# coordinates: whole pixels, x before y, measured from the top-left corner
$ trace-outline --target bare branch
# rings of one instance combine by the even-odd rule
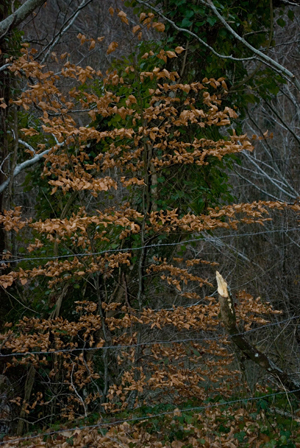
[[[298,3],[293,2],[286,0],[280,0],[284,3],[292,6],[300,6],[300,4]]]
[[[33,147],[26,142],[21,139],[18,139],[19,143],[20,143],[26,147],[27,149],[33,153],[33,155],[35,155],[35,151]]]
[[[6,70],[10,65],[11,67],[11,63],[8,63],[6,64],[1,67],[0,68],[0,72]]]
[[[277,188],[283,193],[289,197],[295,200],[298,197],[297,192],[291,193],[290,193],[280,185],[278,180],[273,178],[268,175],[266,171],[261,168],[257,162],[260,162],[256,160],[254,156],[249,156],[245,151],[244,155],[257,169],[257,174],[261,174],[262,176],[266,178]]]
[[[158,9],[149,4],[149,3],[142,0],[137,0],[138,3],[144,5],[154,11],[162,18],[169,23],[178,31],[184,32],[192,36],[196,39],[203,45],[210,50],[214,54],[219,57],[223,59],[227,59],[235,61],[246,61],[255,59],[267,65],[289,81],[293,83],[296,88],[300,91],[300,83],[296,76],[286,68],[259,50],[254,47],[238,34],[235,31],[226,21],[221,15],[218,11],[214,5],[211,0],[206,1],[200,0],[204,5],[210,7],[215,14],[223,24],[231,33],[234,37],[253,52],[254,56],[247,58],[235,58],[230,55],[228,56],[220,54],[193,32],[187,29],[179,27],[173,21],[168,18]]]
[[[3,37],[12,27],[16,27],[26,19],[37,7],[42,6],[45,2],[45,0],[28,0],[12,14],[5,19],[0,22],[0,36]]]
[[[22,164],[17,165],[14,171],[10,177],[4,182],[0,185],[0,193],[2,193],[8,186],[11,180],[11,179],[15,178],[18,174],[26,168],[31,166],[40,161],[50,150],[49,148],[48,150],[46,150],[41,153],[37,154],[32,158],[21,163]]]
[[[93,0],[82,0],[81,4],[78,7],[65,23],[61,29],[52,40],[48,45],[47,47],[43,49],[43,52],[46,51],[46,53],[43,58],[41,62],[42,63],[44,63],[55,45],[56,45],[62,36],[73,24],[82,9],[86,7]]]
[[[224,18],[218,11],[211,0],[203,1],[205,0],[200,0],[202,4],[210,7],[214,13],[232,35],[256,55],[258,60],[265,63],[278,72],[285,76],[288,80],[294,84],[296,88],[300,91],[300,85],[299,81],[293,73],[283,66],[259,50],[254,47],[249,43],[242,37],[228,24]]]
[[[16,166],[11,176],[4,182],[0,185],[0,193],[2,193],[8,186],[12,179],[14,179],[20,172],[29,167],[37,163],[54,148],[50,148],[40,153],[36,154],[32,158],[25,161]],[[35,152],[31,146],[27,144],[24,145],[27,147],[32,151]],[[60,147],[63,143],[59,143]],[[22,144],[26,143],[22,141]]]
[[[268,191],[261,188],[255,183],[250,180],[250,176],[244,177],[240,172],[236,171],[235,171],[238,177],[239,177],[254,187],[259,191],[264,194],[272,198],[277,201],[279,200],[280,201],[281,199],[274,195],[269,192]]]
[[[230,55],[224,55],[219,53],[212,47],[203,40],[197,35],[191,31],[187,29],[179,27],[175,24],[175,22],[166,17],[163,13],[156,8],[146,2],[142,0],[137,0],[138,3],[142,4],[156,12],[157,14],[167,22],[171,24],[177,31],[180,31],[188,34],[192,36],[196,39],[204,46],[210,50],[214,54],[219,57],[223,59],[226,59],[234,61],[250,61],[255,59],[255,57],[243,58],[236,58]]]

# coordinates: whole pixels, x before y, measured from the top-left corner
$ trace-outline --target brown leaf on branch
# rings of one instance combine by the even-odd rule
[[[154,22],[153,21],[152,26],[156,31],[160,32],[164,32],[165,30],[165,25],[163,23],[159,22]]]
[[[141,29],[141,26],[139,25],[137,25],[133,27],[132,30],[132,31],[134,34]]]
[[[120,11],[119,13],[118,11],[118,16],[121,18],[122,22],[128,25],[129,25],[129,21],[128,20],[127,15],[124,11]]]
[[[115,51],[118,47],[118,43],[116,42],[112,42],[109,46],[107,50],[107,54],[110,54]]]
[[[180,54],[184,51],[186,50],[182,47],[180,46],[179,46],[175,48],[175,52],[178,54]]]
[[[90,50],[94,49],[96,44],[96,41],[92,39],[90,44],[89,49]]]

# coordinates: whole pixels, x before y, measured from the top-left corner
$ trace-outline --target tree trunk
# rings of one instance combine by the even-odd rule
[[[239,332],[237,327],[233,301],[231,296],[228,291],[227,284],[223,277],[216,271],[221,317],[222,321],[233,342],[242,353],[246,359],[248,359],[252,361],[270,374],[288,390],[293,393],[300,400],[300,384],[291,379],[288,373],[278,368],[268,356],[260,351],[246,340],[245,336]]]
[[[32,364],[29,368],[26,379],[25,386],[25,390],[24,394],[23,405],[21,410],[18,424],[17,429],[17,434],[18,436],[22,435],[24,428],[25,418],[27,415],[26,410],[24,407],[29,400],[31,395],[32,390],[35,378],[36,371],[33,365]]]

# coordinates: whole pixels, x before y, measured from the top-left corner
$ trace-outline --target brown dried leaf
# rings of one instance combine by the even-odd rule
[[[177,57],[176,53],[172,51],[166,51],[167,56],[170,58],[172,58]]]
[[[164,32],[165,30],[165,25],[163,23],[159,22],[153,22],[152,25],[153,28],[157,30],[156,31],[160,32]]]
[[[118,14],[119,17],[121,18],[122,22],[128,25],[129,25],[129,22],[127,18],[127,14],[123,11],[120,11]]]
[[[107,54],[110,54],[115,51],[118,47],[118,43],[116,42],[112,42],[109,46],[107,50]]]
[[[178,54],[180,54],[184,51],[186,50],[182,47],[179,46],[175,48],[175,52]]]
[[[89,49],[90,50],[94,49],[96,44],[96,41],[92,39],[90,44]]]
[[[137,25],[133,27],[132,30],[132,31],[134,34],[141,29],[141,26],[139,25]]]

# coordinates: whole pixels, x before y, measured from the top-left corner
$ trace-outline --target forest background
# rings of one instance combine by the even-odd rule
[[[53,446],[200,446],[300,446],[299,427],[300,368],[299,357],[299,89],[299,4],[291,1],[205,1],[167,0],[163,2],[129,1],[50,1],[28,0],[19,3],[6,0],[0,5],[0,90],[1,135],[0,155],[1,349],[1,445],[6,446]]]

